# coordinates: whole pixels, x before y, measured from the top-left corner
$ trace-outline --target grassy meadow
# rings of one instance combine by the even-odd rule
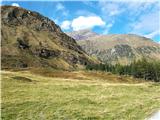
[[[116,76],[109,73],[97,72],[89,72],[79,71],[71,72],[55,71],[51,73],[46,73],[39,71],[33,70],[32,72],[25,70],[27,71],[1,71],[1,79],[2,97],[1,101],[2,109],[2,119],[5,120],[143,120],[152,113],[160,108],[160,83],[145,82],[141,80],[134,80],[133,78]]]

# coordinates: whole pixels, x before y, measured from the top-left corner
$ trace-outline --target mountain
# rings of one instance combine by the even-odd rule
[[[1,45],[1,52],[2,68],[15,68],[38,67],[48,67],[62,69],[72,69],[84,67],[85,65],[90,64],[97,62],[87,55],[82,49],[76,42],[75,40],[67,35],[61,31],[60,27],[53,22],[53,21],[46,17],[45,17],[38,13],[23,9],[24,8],[9,6],[2,6],[1,9],[1,40],[2,38]]]
[[[159,44],[148,38],[132,34],[111,34],[109,35],[98,35],[93,37],[89,37],[86,39],[80,40],[82,41],[77,40],[80,46],[89,54],[96,57],[104,62],[107,62],[113,64],[119,63],[122,64],[129,64],[135,60],[142,59],[140,58],[145,58],[149,60],[160,60],[160,44]]]
[[[68,35],[77,40],[82,40],[87,39],[93,37],[98,36],[98,34],[94,32],[93,32],[89,29],[85,29],[83,30],[76,31],[65,33]]]

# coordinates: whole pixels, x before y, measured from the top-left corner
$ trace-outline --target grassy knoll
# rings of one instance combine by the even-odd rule
[[[5,120],[144,120],[148,115],[160,108],[160,85],[157,83],[143,83],[145,82],[137,83],[139,82],[132,83],[130,78],[125,77],[120,78],[110,74],[99,73],[93,72],[55,72],[51,74],[44,76],[40,76],[40,70],[38,74],[33,72],[31,73],[27,71],[19,71],[15,72],[3,71],[2,74],[2,119]],[[120,82],[117,81],[119,78]]]

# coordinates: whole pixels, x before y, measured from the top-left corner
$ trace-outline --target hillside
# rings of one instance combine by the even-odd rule
[[[151,39],[136,35],[132,34],[111,34],[109,35],[99,35],[94,37],[90,37],[86,39],[82,40],[77,40],[80,46],[89,54],[93,56],[95,56],[104,62],[113,63],[111,64],[119,63],[124,64],[128,64],[136,60],[143,58],[143,57],[149,60],[160,60],[160,44],[154,42]]]
[[[1,49],[2,53],[1,57],[2,61],[2,68],[15,68],[38,67],[48,67],[60,69],[70,69],[83,68],[83,66],[96,62],[96,61],[89,57],[81,48],[76,42],[75,40],[67,35],[61,31],[60,27],[53,22],[53,21],[48,18],[47,18],[36,12],[29,11],[19,7],[7,6],[2,6],[1,9],[1,23],[2,21],[1,30],[1,39],[2,37],[1,45],[2,43]]]

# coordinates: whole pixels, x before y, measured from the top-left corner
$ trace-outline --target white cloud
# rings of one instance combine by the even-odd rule
[[[99,4],[101,8],[102,13],[106,16],[115,16],[123,12],[124,10],[121,8],[120,7],[119,3],[115,2],[105,1],[100,1]]]
[[[130,24],[131,30],[132,28],[131,32],[134,33],[143,33],[141,34],[149,33],[153,33],[149,36],[154,36],[152,35],[159,33],[156,31],[159,31],[160,25],[159,21],[160,19],[160,12],[158,11],[155,11],[151,12],[152,13],[142,15],[137,21]]]
[[[158,35],[160,35],[160,31],[158,30],[155,31],[150,33],[146,35],[143,35],[148,38],[153,38]]]
[[[123,11],[116,10],[114,10],[110,12],[110,16],[114,16],[119,14]]]
[[[108,24],[104,27],[103,34],[108,34],[109,31],[114,24],[117,19],[118,21],[117,16],[118,16],[124,12],[126,10],[124,9],[126,8],[122,7],[121,3],[122,4],[119,0],[119,2],[115,1],[116,2],[112,1],[102,0],[103,1],[99,1],[99,6],[101,9],[101,13],[103,14],[101,14],[103,19],[105,19],[106,23],[110,23]]]
[[[110,1],[105,0],[101,0],[100,2],[99,0],[99,5],[104,16],[109,17],[111,17],[116,16],[125,12],[127,12],[128,15],[133,16],[131,15],[137,16],[141,14],[143,12],[154,6],[159,5],[159,1],[157,0],[108,0]]]
[[[57,24],[59,24],[59,20],[56,18],[51,18],[51,20],[52,20]]]
[[[68,16],[69,12],[62,3],[58,3],[56,6],[56,12],[60,12],[60,14],[64,16]]]
[[[56,10],[59,11],[60,10],[64,10],[66,8],[62,5],[64,4],[58,3],[56,6]]]
[[[64,10],[63,12],[62,10],[62,15],[64,16],[68,16],[69,12],[68,10]]]
[[[108,34],[109,31],[112,27],[114,23],[113,20],[112,22],[108,24],[104,27],[103,34]]]
[[[137,2],[141,3],[146,2],[151,2],[149,3],[160,1],[158,0],[110,0],[108,1],[117,2]],[[104,0],[99,0],[102,1],[106,1]]]
[[[17,3],[12,3],[12,6],[20,7],[21,6]]]
[[[61,23],[61,27],[63,30],[67,30],[72,29],[75,31],[81,30],[84,29],[90,29],[96,27],[94,26],[98,26],[105,27],[105,22],[98,16],[85,16],[87,17],[83,16],[78,16],[80,17],[75,18],[72,20],[66,20]],[[113,26],[109,24],[108,27],[109,27]]]
[[[92,7],[94,6],[93,1],[82,1],[84,4],[89,6]]]
[[[96,26],[104,26],[105,24],[105,22],[98,16],[90,16],[86,17],[82,16],[80,16],[74,19],[73,20],[71,26],[73,29],[75,31],[83,29],[92,28]]]
[[[108,23],[112,23],[112,20],[114,23],[120,21],[119,16],[121,16],[123,14],[125,15],[126,21],[126,25],[124,25],[125,28],[129,30],[129,28],[133,29],[132,30],[131,32],[136,32],[136,34],[140,32],[140,34],[142,30],[146,32],[144,33],[149,33],[154,31],[156,30],[155,28],[159,23],[157,19],[158,19],[158,14],[151,11],[152,9],[156,9],[160,8],[158,1],[159,0],[107,0],[103,0],[99,1],[99,7],[101,8],[102,18]],[[109,31],[109,28],[106,28],[104,33],[108,33],[106,32]],[[157,15],[149,15],[150,13],[155,14]],[[151,16],[155,16],[153,17],[151,19]],[[130,22],[134,22],[135,23],[130,23]],[[151,30],[146,30],[146,29],[150,29]],[[143,15],[144,17],[144,18],[142,17]],[[147,17],[148,15],[148,19]],[[129,32],[131,31],[127,31]]]
[[[87,10],[78,10],[77,12],[76,10],[76,15],[79,16],[96,16],[96,14]]]
[[[71,25],[70,27],[71,23],[71,22],[67,20],[66,20],[62,22],[61,27],[62,29],[66,30],[70,29]]]
[[[127,14],[130,16],[134,16],[134,18],[136,18],[140,16],[142,14],[147,13],[147,14],[151,12],[150,9],[151,11],[151,7],[152,9],[154,5],[154,8],[157,8],[159,4],[158,1],[154,0],[141,0],[137,1],[139,0],[133,0],[135,1],[131,1],[125,2],[122,4],[126,9],[128,12]]]

